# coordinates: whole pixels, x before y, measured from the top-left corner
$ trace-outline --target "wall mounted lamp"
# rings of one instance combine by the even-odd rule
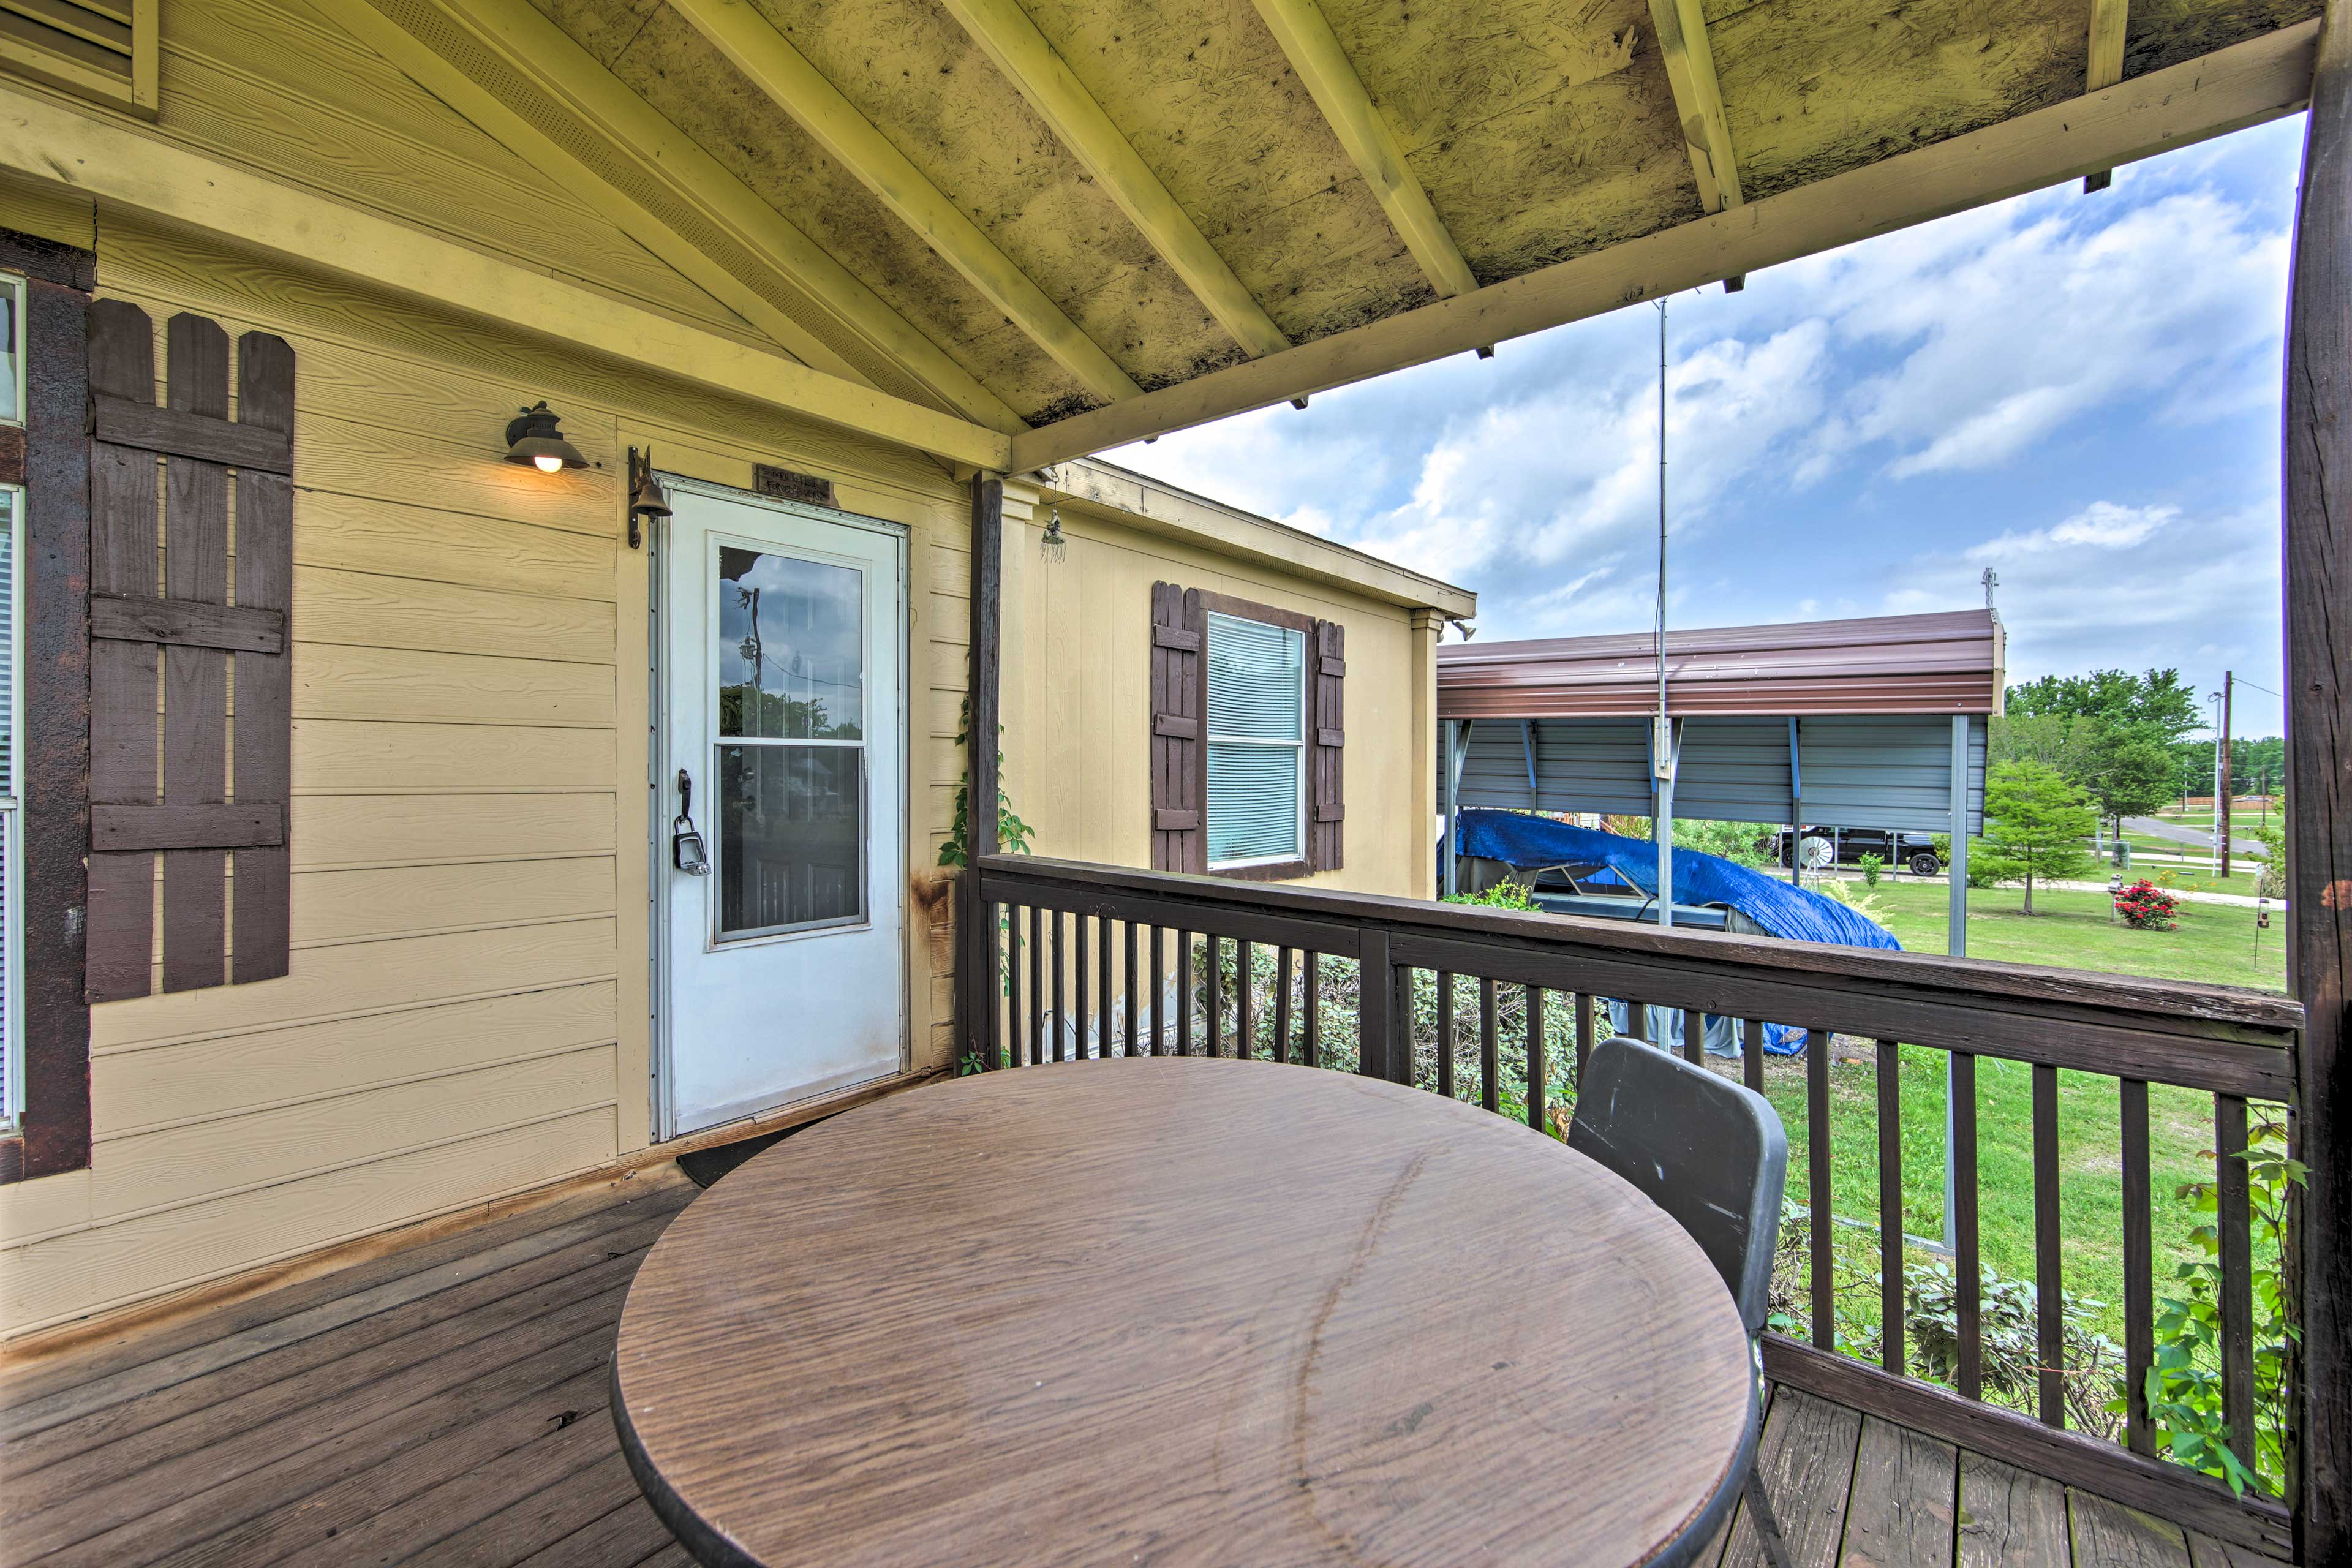
[[[524,409],[506,427],[507,462],[532,466],[543,472],[553,473],[564,468],[585,468],[592,465],[561,433],[558,416],[542,401]]]

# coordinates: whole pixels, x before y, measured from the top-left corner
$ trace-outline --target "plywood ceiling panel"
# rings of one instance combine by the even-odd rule
[[[1481,282],[1493,282],[1698,214],[1669,88],[1651,33],[1646,0],[1574,0],[1563,5],[1535,0],[1481,0],[1473,5],[1397,4],[1395,0],[1329,0],[1326,11],[1372,97],[1400,135],[1411,165]]]

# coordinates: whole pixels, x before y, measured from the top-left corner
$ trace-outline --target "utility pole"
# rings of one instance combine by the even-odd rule
[[[2234,671],[2225,671],[2222,708],[2221,737],[2218,779],[2219,858],[2220,874],[2225,879],[2231,872],[2231,795],[2232,790],[2231,735],[2234,686]]]
[[[1659,926],[1664,929],[1672,927],[1674,912],[1673,869],[1673,792],[1676,758],[1667,706],[1666,616],[1668,519],[1666,483],[1667,448],[1667,300],[1662,298],[1656,301],[1659,321],[1658,446],[1659,552],[1655,624],[1658,703],[1654,746],[1654,834],[1657,849],[1657,865]]]

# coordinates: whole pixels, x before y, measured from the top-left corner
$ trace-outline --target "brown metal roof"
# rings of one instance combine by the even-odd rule
[[[1865,713],[1989,713],[1997,711],[2004,677],[2004,632],[1991,610],[1978,610],[1670,632],[1667,638],[1668,710],[1677,715],[1819,715]],[[1439,716],[1449,719],[1638,716],[1656,710],[1656,657],[1653,634],[1637,634],[1442,646],[1438,650]]]

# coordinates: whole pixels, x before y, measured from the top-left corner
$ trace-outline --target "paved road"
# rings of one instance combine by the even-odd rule
[[[2193,827],[2152,817],[2134,816],[2122,819],[2125,829],[2210,852],[2215,836],[2210,827]],[[2259,859],[2266,858],[2266,850],[2261,842],[2237,830],[2237,821],[2232,820],[2232,855]]]

